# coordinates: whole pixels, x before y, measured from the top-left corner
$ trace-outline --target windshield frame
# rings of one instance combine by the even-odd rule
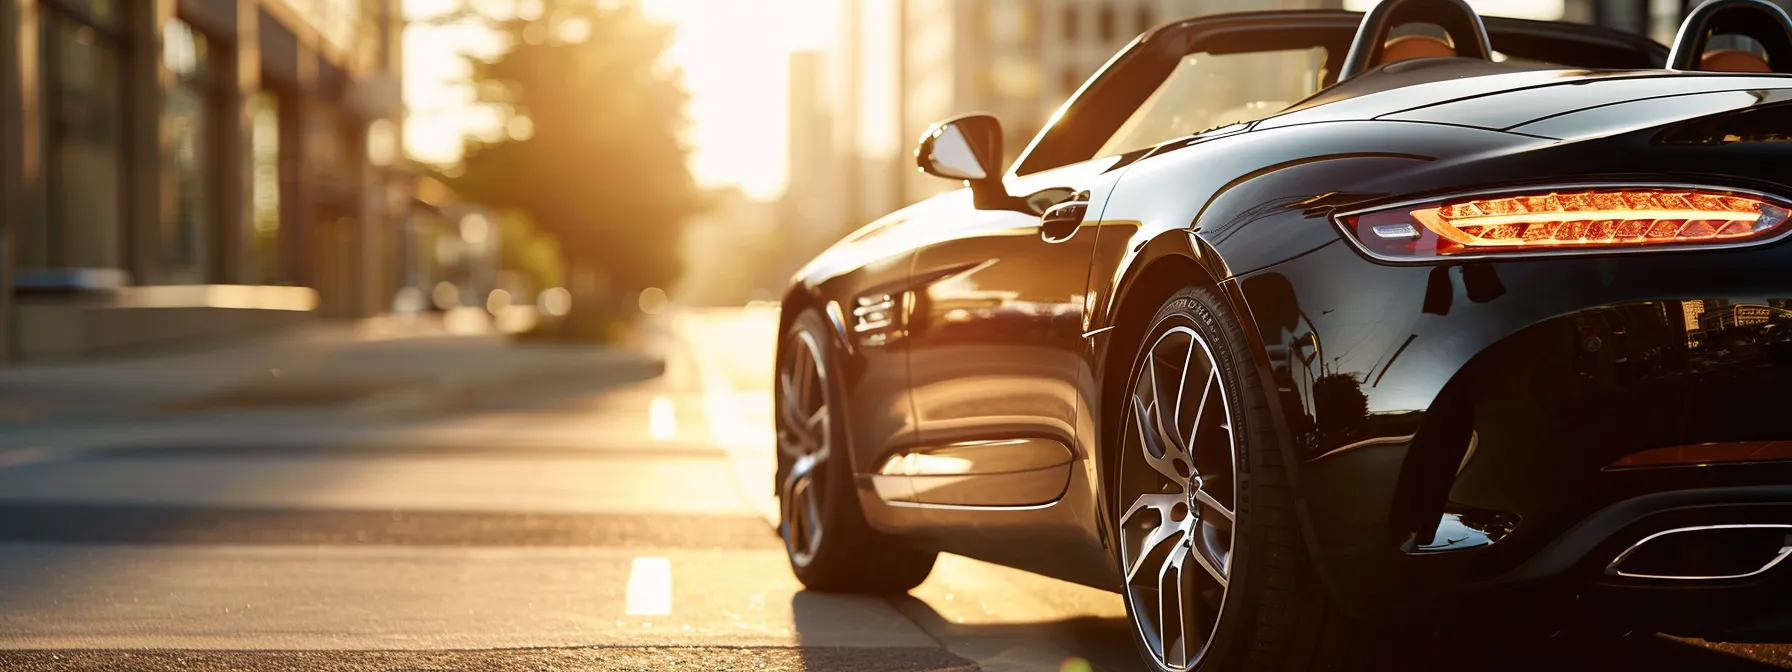
[[[1287,109],[1294,109],[1332,98],[1338,66],[1362,21],[1364,13],[1339,10],[1284,10],[1220,14],[1176,21],[1149,30],[1124,48],[1063,104],[1010,167],[1006,180],[1094,159],[1101,147],[1167,78],[1184,57],[1197,53],[1226,54],[1314,47],[1325,47],[1328,57],[1326,78],[1315,93]],[[1566,68],[1658,70],[1665,66],[1669,48],[1645,37],[1602,26],[1498,17],[1484,17],[1493,49],[1513,58],[1561,64]],[[1531,69],[1514,63],[1513,71]]]

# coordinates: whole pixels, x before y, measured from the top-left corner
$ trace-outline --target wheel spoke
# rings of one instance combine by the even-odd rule
[[[812,349],[801,339],[792,346],[789,358],[791,371],[778,375],[779,398],[780,402],[778,435],[780,452],[789,457],[796,458],[825,449],[827,441],[828,406],[824,403],[815,403],[814,394],[821,391]]]
[[[815,479],[811,476],[808,480],[801,497],[802,504],[803,524],[804,537],[806,541],[804,548],[806,552],[812,555],[818,549],[824,531],[820,523],[821,519],[819,497],[815,487]]]
[[[819,527],[819,507],[816,501],[815,484],[815,471],[824,462],[812,453],[797,459],[786,477],[780,493],[786,542],[793,554],[809,555],[817,546],[821,531]]]
[[[807,405],[810,379],[813,374],[811,356],[806,341],[799,340],[796,347],[794,369],[792,373],[792,379],[795,393],[794,400],[798,409]]]
[[[809,547],[808,540],[809,525],[808,512],[809,508],[803,500],[807,499],[809,485],[806,480],[795,485],[789,498],[789,544],[792,549],[799,552],[806,552]]]
[[[804,433],[805,424],[794,379],[795,371],[779,375],[779,413],[781,421],[777,432],[780,451],[792,458],[798,457],[811,451],[810,445],[811,436]]]
[[[1225,506],[1211,495],[1203,489],[1199,489],[1194,492],[1194,496],[1198,503],[1202,504],[1210,510],[1219,514],[1229,522],[1235,521],[1235,515],[1233,511]]]
[[[799,432],[786,429],[778,433],[779,443],[779,451],[784,457],[797,458],[812,452],[804,436]]]
[[[1207,547],[1205,540],[1199,539],[1193,539],[1193,546],[1187,556],[1193,558],[1196,563],[1209,574],[1209,576],[1223,588],[1227,586],[1228,580],[1226,569],[1219,565],[1229,563],[1229,559],[1217,564],[1214,559],[1209,557],[1211,552]]]
[[[786,372],[780,374],[778,379],[779,395],[783,417],[786,421],[794,420],[800,417],[799,403],[796,397],[794,378],[794,372]]]
[[[1165,431],[1161,408],[1156,402],[1147,407],[1136,395],[1133,399],[1134,420],[1145,458],[1151,467],[1180,486],[1186,485],[1193,468],[1193,461],[1185,449]],[[1180,470],[1177,465],[1178,460],[1187,466]]]
[[[1206,378],[1202,388],[1201,398],[1195,412],[1195,416],[1189,427],[1187,445],[1191,447],[1191,452],[1196,440],[1211,392],[1218,386],[1218,371],[1216,367]]]
[[[1192,626],[1198,616],[1192,609],[1198,605],[1199,598],[1192,594],[1185,582],[1185,561],[1192,555],[1186,547],[1178,545],[1166,559],[1158,574],[1159,606],[1159,641],[1161,648],[1161,659],[1167,668],[1178,669],[1189,665]]]
[[[792,426],[787,425],[778,432],[778,441],[780,452],[785,456],[792,458],[798,458],[816,451],[815,441],[812,436],[803,430],[800,425]]]
[[[781,495],[787,499],[792,499],[795,490],[801,481],[811,478],[820,461],[813,455],[804,455],[793,463],[786,477]]]
[[[1180,494],[1149,494],[1141,496],[1121,518],[1122,535],[1135,534],[1135,525],[1142,525],[1145,536],[1135,551],[1128,544],[1128,550],[1134,553],[1129,559],[1126,577],[1128,582],[1132,581],[1154,551],[1168,541],[1182,542],[1192,528],[1193,514],[1185,514],[1181,521],[1174,518],[1177,506],[1186,507],[1186,500]],[[1150,516],[1154,514],[1156,519],[1148,518],[1135,520],[1136,516]]]
[[[1192,443],[1193,431],[1186,435],[1178,434],[1181,426],[1180,418],[1189,375],[1189,366],[1194,350],[1198,346],[1191,337],[1185,350],[1183,362],[1178,378],[1176,397],[1172,410],[1170,424],[1173,434],[1180,438],[1190,439],[1183,444]],[[1199,410],[1197,409],[1197,419]]]
[[[779,432],[780,441],[779,447],[786,456],[797,458],[818,453],[825,454],[827,447],[827,434],[828,408],[824,405],[805,418],[795,418],[787,420]]]
[[[1154,351],[1147,351],[1142,376],[1149,384],[1149,389],[1151,397],[1151,405],[1156,406],[1161,398],[1158,388],[1156,365],[1156,355]]]

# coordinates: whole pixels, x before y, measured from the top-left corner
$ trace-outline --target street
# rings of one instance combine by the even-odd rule
[[[954,556],[943,556],[925,585],[903,597],[868,597],[805,593],[791,574],[773,526],[770,382],[776,315],[771,309],[677,312],[648,348],[665,360],[664,374],[617,381],[562,376],[500,394],[466,395],[447,407],[398,411],[207,407],[111,423],[46,422],[0,430],[0,670],[835,670],[891,671],[1128,670],[1137,660],[1119,596]],[[1541,643],[1442,653],[1458,668],[1792,670],[1792,647],[1725,645],[1639,637],[1594,649]]]

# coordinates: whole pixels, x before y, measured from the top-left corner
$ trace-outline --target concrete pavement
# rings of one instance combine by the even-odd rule
[[[433,418],[201,411],[196,422],[138,421],[68,432],[0,471],[0,577],[0,649],[70,652],[71,657],[46,662],[26,653],[0,655],[0,665],[157,665],[235,665],[229,656],[196,653],[142,660],[133,650],[318,652],[344,664],[375,651],[431,650],[516,651],[524,660],[581,657],[603,669],[631,669],[661,658],[761,664],[781,660],[819,669],[971,669],[972,662],[950,653],[888,599],[803,593],[791,575],[768,519],[770,470],[749,462],[769,462],[769,403],[756,403],[770,373],[735,361],[729,350],[769,352],[770,338],[750,335],[773,324],[762,314],[750,329],[735,320],[686,319],[666,377],[610,388],[571,380],[480,400],[452,414]],[[665,566],[658,576],[643,575],[643,566]]]
[[[685,313],[672,323],[664,377],[617,385],[573,377],[470,400],[442,416],[211,410],[35,434],[36,443],[0,454],[0,670],[653,670],[1008,671],[1137,669],[1121,602],[1111,594],[954,556],[943,556],[929,580],[906,597],[839,596],[805,592],[791,575],[772,527],[770,369],[775,313]],[[1778,668],[1685,643],[1651,639],[1599,651],[1541,645],[1500,650],[1439,652],[1465,669],[1678,669],[1756,671]],[[1784,646],[1744,652],[1762,661],[1784,660]]]
[[[619,382],[649,378],[663,371],[660,359],[635,349],[511,342],[506,335],[465,323],[479,318],[463,315],[446,320],[435,317],[385,317],[350,323],[320,323],[203,349],[158,351],[131,356],[66,363],[32,364],[0,369],[0,429],[13,437],[32,430],[92,428],[113,423],[168,423],[215,411],[281,413],[304,411],[351,411],[379,417],[429,414],[450,410],[481,397],[565,382],[590,384],[603,380]]]

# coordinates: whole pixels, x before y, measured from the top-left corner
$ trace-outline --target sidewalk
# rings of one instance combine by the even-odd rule
[[[27,365],[0,369],[0,435],[44,426],[192,420],[197,415],[270,411],[345,412],[392,417],[444,412],[469,401],[540,386],[578,382],[596,384],[649,378],[663,372],[663,361],[643,349],[513,342],[501,334],[448,330],[439,318],[384,318],[349,323],[321,324],[209,349],[65,364]]]

